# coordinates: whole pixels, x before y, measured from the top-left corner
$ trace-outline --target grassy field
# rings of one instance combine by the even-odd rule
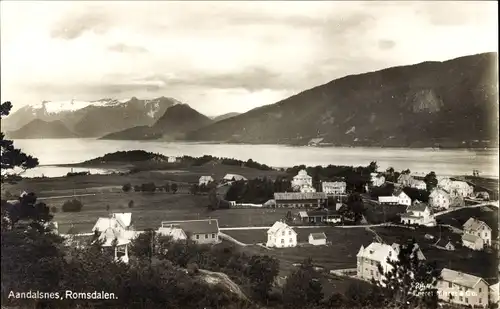
[[[55,193],[68,192],[75,190],[87,192],[89,191],[108,190],[111,188],[119,189],[126,183],[130,183],[133,185],[139,185],[143,183],[152,182],[158,185],[162,185],[169,182],[175,182],[187,188],[187,184],[198,183],[200,176],[206,175],[210,175],[216,180],[221,180],[227,173],[239,174],[249,179],[260,177],[268,177],[273,179],[286,173],[277,171],[264,171],[245,167],[218,164],[195,167],[184,168],[173,170],[166,170],[146,171],[130,174],[90,175],[65,177],[45,178],[27,178],[14,185],[7,184],[2,190],[8,191],[14,194],[18,194],[23,191],[36,192],[39,196],[50,195]]]
[[[373,239],[373,234],[362,228],[350,229],[344,229],[329,227],[323,228],[295,229],[298,235],[298,242],[302,244],[294,248],[274,249],[269,250],[258,246],[247,246],[248,250],[277,257],[285,266],[300,262],[307,258],[311,257],[315,263],[328,269],[350,268],[356,266],[356,255],[361,245],[367,246]],[[223,231],[227,234],[244,243],[252,244],[255,243],[265,243],[267,240],[266,230],[249,230],[243,231]],[[327,246],[314,246],[306,244],[308,236],[312,232],[325,232],[329,243]]]

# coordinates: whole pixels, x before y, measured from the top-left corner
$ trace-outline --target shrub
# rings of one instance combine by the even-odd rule
[[[57,213],[58,209],[56,206],[52,206],[51,208],[51,212],[53,213]]]
[[[132,200],[130,200],[128,204],[129,209],[130,208],[133,208],[134,206],[134,201]]]
[[[141,185],[141,191],[144,192],[155,192],[156,190],[156,185],[152,182],[150,183],[146,183]]]
[[[83,204],[78,200],[76,199],[72,199],[74,200],[69,200],[65,202],[64,203],[62,206],[62,211],[65,212],[79,212],[83,208]]]
[[[128,192],[131,191],[132,187],[133,186],[129,183],[125,184],[124,184],[122,188],[122,189],[124,192]]]
[[[134,191],[137,192],[141,192],[141,186],[137,185],[134,186]]]

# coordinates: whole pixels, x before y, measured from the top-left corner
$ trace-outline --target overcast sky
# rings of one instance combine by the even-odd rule
[[[175,2],[147,1],[109,2],[55,1],[51,2],[1,1],[1,101],[10,100],[16,109],[25,104],[35,104],[43,100],[95,100],[106,97],[121,99],[135,96],[139,98],[173,97],[208,115],[214,115],[232,111],[243,112],[261,105],[270,104],[304,90],[343,76],[395,66],[431,60],[441,61],[466,55],[498,50],[498,5],[496,1],[447,2],[353,2],[349,1],[329,2]]]

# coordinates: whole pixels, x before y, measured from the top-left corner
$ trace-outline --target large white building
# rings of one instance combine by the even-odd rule
[[[295,247],[297,244],[297,233],[289,226],[285,223],[281,221],[276,221],[272,227],[266,232],[268,237],[266,245],[268,247],[284,248],[289,247]]]
[[[429,204],[432,208],[443,209],[447,209],[450,207],[451,201],[450,195],[445,190],[437,188],[434,188],[430,194],[429,197]]]
[[[384,278],[384,274],[393,269],[392,266],[388,263],[388,259],[392,261],[397,261],[400,249],[400,245],[396,243],[390,245],[377,242],[373,242],[365,248],[362,245],[358,252],[357,257],[357,277],[361,279],[370,281],[373,279],[380,281]],[[425,260],[425,257],[418,246],[417,247],[415,252],[420,260]],[[381,274],[379,270],[379,264],[383,270]]]
[[[346,193],[346,182],[342,181],[337,181],[335,182],[322,182],[322,192],[326,193],[328,195],[342,195]]]
[[[489,300],[489,287],[486,281],[482,278],[469,274],[464,273],[446,268],[443,268],[441,272],[442,279],[439,281],[437,286],[438,292],[438,298],[443,301],[466,306],[481,307],[487,307]]]
[[[452,195],[460,196],[460,197],[464,198],[469,197],[473,195],[473,187],[467,184],[466,182],[462,181],[458,181],[452,180],[449,178],[441,178],[438,182],[438,186],[448,192]]]
[[[292,188],[297,191],[300,191],[300,188],[305,186],[308,187],[312,187],[312,177],[308,175],[306,170],[300,170],[297,175],[292,178],[291,184]]]
[[[175,240],[180,240],[188,238],[197,243],[198,244],[216,244],[220,242],[219,237],[219,227],[217,219],[201,219],[199,220],[169,221],[161,222],[161,226],[158,230],[159,234],[172,236]]]

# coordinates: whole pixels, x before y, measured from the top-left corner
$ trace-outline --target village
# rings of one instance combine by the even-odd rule
[[[213,245],[229,242],[248,252],[271,255],[279,259],[284,269],[297,267],[304,258],[311,257],[323,273],[326,281],[333,286],[343,280],[359,280],[369,282],[382,279],[381,267],[386,273],[391,267],[387,260],[397,259],[400,243],[411,237],[416,239],[419,248],[418,255],[421,260],[435,260],[440,262],[442,278],[437,287],[440,301],[465,306],[483,307],[498,303],[500,265],[497,268],[498,236],[498,225],[494,226],[486,218],[495,219],[498,212],[498,195],[464,180],[437,176],[432,173],[430,177],[413,176],[409,171],[403,171],[394,179],[392,171],[371,173],[369,182],[362,188],[362,192],[350,192],[348,183],[341,179],[316,182],[306,169],[301,169],[291,179],[283,192],[273,192],[273,198],[263,203],[250,203],[226,199],[229,209],[220,211],[240,211],[243,217],[247,210],[264,210],[274,214],[277,218],[273,224],[221,226],[216,213],[200,219],[185,219],[172,216],[167,220],[158,220],[157,226],[149,226],[141,230],[135,228],[132,212],[109,212],[109,216],[96,218],[91,231],[77,231],[71,228],[66,232],[59,233],[67,239],[68,246],[81,246],[85,237],[97,235],[103,246],[113,248],[116,259],[126,263],[130,260],[129,247],[136,237],[147,230],[180,241],[188,239],[198,244]],[[201,175],[194,186],[201,188],[213,188],[219,192],[227,192],[235,183],[243,185],[253,180],[235,173],[229,173],[219,179],[210,175]],[[378,223],[373,222],[367,209],[373,212],[383,213]],[[484,261],[497,264],[490,266],[470,261],[479,256]],[[417,199],[419,191],[429,193],[425,201]],[[364,210],[358,212],[356,204],[363,204]],[[279,279],[285,280],[287,272],[283,271]]]

